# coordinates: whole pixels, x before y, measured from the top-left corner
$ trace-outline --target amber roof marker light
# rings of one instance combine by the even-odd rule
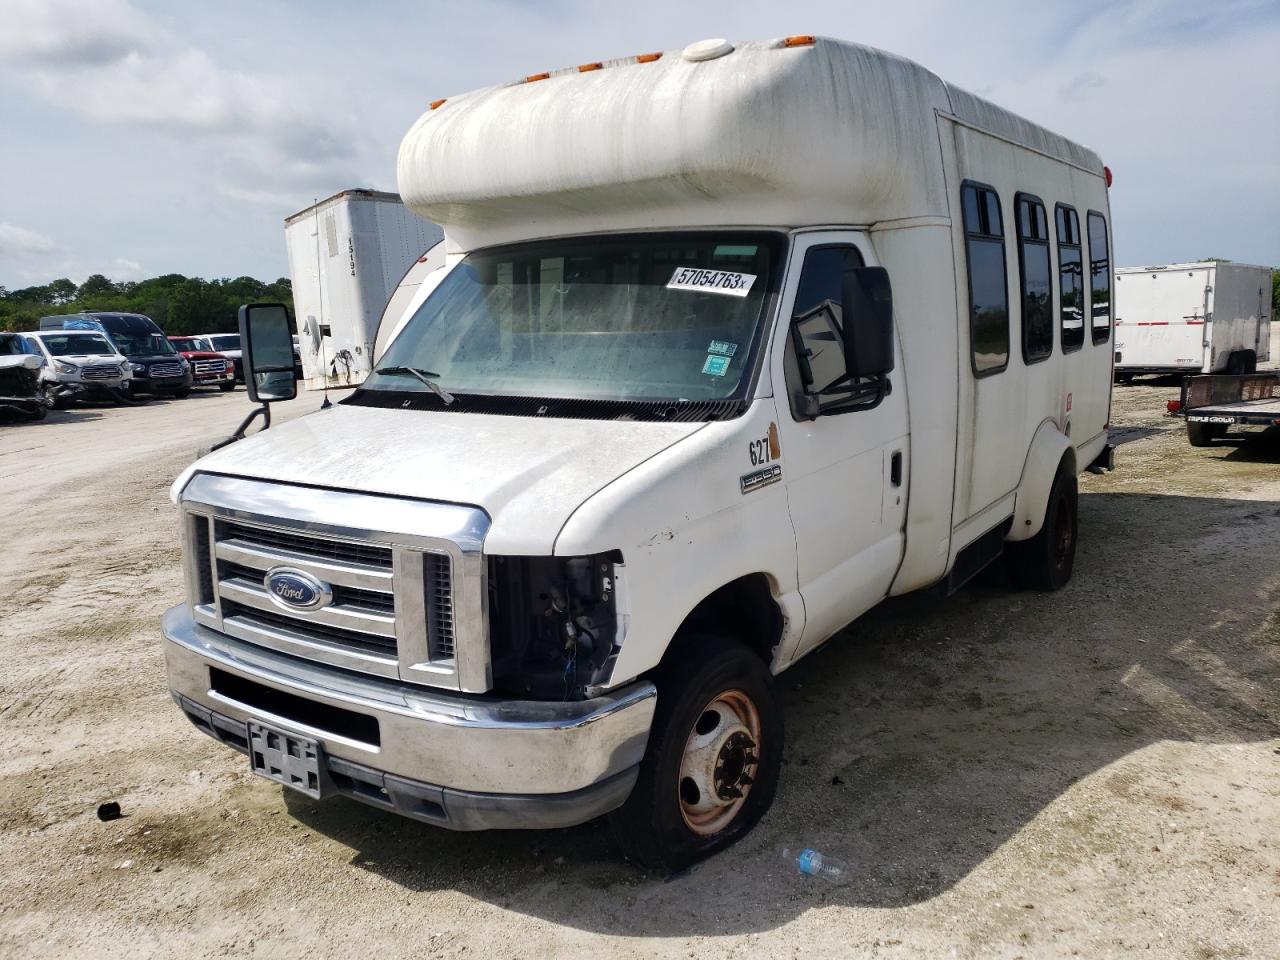
[[[429,110],[435,110],[447,102],[447,98],[442,98],[431,102],[429,106]]]
[[[547,72],[544,72],[530,75],[525,78],[524,82],[531,83],[549,79],[551,73]]]
[[[596,62],[579,65],[576,70],[580,73],[592,72],[603,68],[603,62]]]
[[[816,44],[816,37],[812,35],[795,35],[784,38],[782,42],[782,47],[787,48],[809,46]]]
[[[635,57],[637,63],[650,63],[658,60],[664,55],[659,52],[657,53],[650,53],[638,55]]]

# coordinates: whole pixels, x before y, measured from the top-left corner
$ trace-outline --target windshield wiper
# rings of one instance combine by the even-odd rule
[[[447,407],[455,401],[455,397],[429,377],[438,377],[439,374],[429,371],[425,371],[409,366],[382,367],[374,371],[380,375],[411,375],[417,378],[443,401]]]

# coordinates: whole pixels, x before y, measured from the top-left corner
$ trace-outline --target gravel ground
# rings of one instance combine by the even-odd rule
[[[30,957],[376,956],[381,957],[1023,957],[1042,956],[1277,957],[1280,941],[1280,469],[1280,448],[1223,443],[1197,451],[1162,408],[1177,386],[1146,380],[1114,391],[1118,471],[1082,479],[1080,550],[1073,584],[1055,596],[1016,592],[990,576],[946,601],[913,596],[885,604],[780,679],[789,739],[779,799],[760,827],[740,845],[680,877],[647,876],[620,861],[600,823],[552,833],[450,834],[338,799],[317,806],[251,776],[242,757],[201,736],[168,699],[157,625],[161,612],[182,597],[175,517],[166,489],[200,444],[227,432],[248,409],[242,391],[132,408],[82,408],[0,428],[0,658],[0,955]],[[778,855],[784,845],[810,845],[850,862],[853,881],[842,888],[797,876]],[[108,799],[121,803],[124,818],[100,823],[94,809]],[[276,415],[299,416],[319,404],[310,394]]]

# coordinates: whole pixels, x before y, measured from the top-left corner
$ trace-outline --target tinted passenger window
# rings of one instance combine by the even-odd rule
[[[1060,298],[1061,345],[1064,353],[1078,350],[1084,342],[1084,292],[1081,247],[1078,216],[1074,209],[1060,205],[1056,209],[1056,220]]]
[[[1023,352],[1024,360],[1029,363],[1045,359],[1052,354],[1053,340],[1052,292],[1047,216],[1043,204],[1035,198],[1019,194],[1015,199],[1017,213]]]
[[[813,248],[806,255],[793,311],[793,328],[800,360],[800,373],[807,393],[819,393],[846,376],[845,359],[839,333],[843,328],[842,301],[843,276],[845,271],[863,266],[864,260],[856,247],[841,246]]]
[[[1108,340],[1111,322],[1111,276],[1109,264],[1109,253],[1105,218],[1101,214],[1090,212],[1087,217],[1091,271],[1091,321],[1093,342],[1100,343]]]
[[[979,376],[1000,371],[1007,366],[1009,349],[1008,296],[1002,218],[998,195],[991,188],[968,184],[962,187],[962,203],[966,241],[966,253],[969,294],[973,370]]]

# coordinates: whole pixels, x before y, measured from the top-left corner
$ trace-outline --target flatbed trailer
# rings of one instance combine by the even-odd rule
[[[1192,446],[1208,446],[1213,440],[1223,438],[1232,427],[1247,433],[1265,432],[1280,427],[1280,374],[1267,372],[1258,374],[1203,376],[1189,377],[1184,381],[1179,409],[1186,419],[1189,440]]]

